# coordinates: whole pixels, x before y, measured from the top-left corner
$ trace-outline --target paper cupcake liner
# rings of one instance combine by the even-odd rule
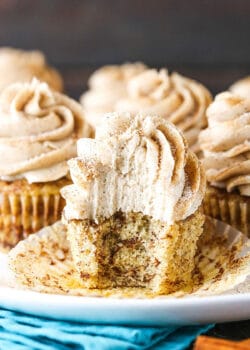
[[[242,196],[238,194],[234,193],[228,193],[224,190],[208,186],[204,200],[204,204],[203,205],[205,214],[229,224],[250,237],[250,197]]]
[[[25,180],[11,182],[13,183],[0,182],[0,246],[2,250],[7,250],[16,245],[21,240],[25,238],[30,234],[35,232],[44,227],[52,224],[60,219],[61,213],[65,203],[60,194],[60,188],[69,183],[69,180],[63,179],[47,184],[28,184]]]
[[[67,238],[67,228],[59,221],[53,225],[45,228],[21,242],[10,252],[8,261],[10,269],[8,273],[8,285],[15,288],[30,289],[39,292],[70,295],[127,298],[142,298],[155,297],[150,291],[144,288],[88,289],[84,287],[81,279],[75,267]],[[221,222],[207,218],[204,231],[199,241],[195,261],[195,266],[193,273],[192,284],[187,286],[172,294],[159,296],[162,298],[167,297],[204,296],[226,293],[250,292],[250,286],[246,279],[250,271],[250,251],[249,240],[240,232]]]

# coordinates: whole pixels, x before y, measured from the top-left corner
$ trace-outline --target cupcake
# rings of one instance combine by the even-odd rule
[[[34,76],[35,77],[42,81],[46,82],[49,86],[55,90],[59,91],[63,91],[63,82],[61,77],[59,73],[53,68],[48,65],[44,56],[40,51],[27,51],[11,48],[2,47],[4,48],[0,48],[0,92],[9,85],[16,82],[30,82]]]
[[[235,82],[229,89],[231,92],[245,98],[250,98],[250,76],[245,77]]]
[[[78,141],[78,157],[68,161],[73,184],[63,188],[61,192],[67,202],[63,214],[63,220],[67,227],[67,233],[75,265],[81,277],[84,287],[102,289],[116,287],[127,288],[131,287],[146,288],[156,294],[168,293],[190,283],[192,273],[194,266],[194,257],[197,246],[197,241],[203,230],[204,216],[200,209],[205,187],[205,175],[196,156],[188,149],[184,138],[175,126],[162,118],[146,116],[114,113],[106,116],[96,131],[96,140],[82,139]]]
[[[60,195],[60,188],[70,183],[68,172],[67,160],[76,155],[76,141],[78,137],[88,136],[90,129],[85,121],[81,105],[64,95],[54,91],[46,84],[35,79],[30,83],[15,83],[6,88],[0,96],[0,213],[0,247],[5,248],[12,247],[20,240],[41,228],[54,222],[60,218],[61,211],[64,205],[64,201]]]
[[[230,224],[244,233],[249,234],[250,230],[249,220],[250,222],[250,100],[244,98],[229,92],[225,92],[216,96],[214,101],[207,110],[208,124],[207,129],[203,130],[200,135],[200,145],[204,155],[203,163],[205,168],[208,184],[207,192],[205,196],[204,206],[206,214]]]
[[[138,62],[136,63],[127,63],[120,65],[110,65],[102,67],[94,72],[91,76],[88,82],[89,90],[81,96],[80,101],[83,105],[88,122],[95,128],[100,122],[104,113],[110,112],[114,111],[114,104],[120,99],[126,96],[127,92],[126,86],[129,79],[139,74],[147,68],[143,63]]]
[[[165,68],[158,71],[154,69],[149,69],[130,80],[128,84],[128,96],[116,103],[115,111],[128,111],[134,113],[140,113],[160,116],[175,124],[178,128],[182,130],[192,150],[197,153],[199,152],[198,139],[198,135],[201,129],[205,128],[207,124],[205,112],[211,100],[211,96],[208,90],[202,85],[195,81],[182,76],[176,73],[169,75]]]

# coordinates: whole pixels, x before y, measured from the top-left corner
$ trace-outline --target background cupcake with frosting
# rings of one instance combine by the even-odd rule
[[[216,96],[215,100],[209,107],[207,111],[208,123],[208,127],[201,132],[199,139],[201,148],[203,152],[203,163],[205,167],[208,185],[204,206],[206,214],[228,223],[247,234],[250,234],[250,99],[246,99],[230,92],[225,92]]]
[[[50,87],[57,91],[63,91],[63,80],[61,76],[57,70],[49,66],[43,53],[37,50],[29,51],[6,47],[2,47],[0,50],[0,92],[9,85],[16,82],[30,82],[35,77],[42,81],[46,82]]]
[[[198,137],[200,131],[207,126],[205,111],[211,101],[211,96],[208,90],[201,84],[191,79],[185,77],[177,73],[168,74],[166,68],[159,71],[155,69],[148,69],[129,81],[127,91],[127,96],[116,103],[115,111],[128,111],[135,114],[140,113],[160,116],[176,125],[184,134],[192,150],[197,153],[199,152]]]
[[[134,63],[126,63],[119,65],[106,65],[96,70],[90,77],[88,81],[89,90],[80,96],[80,101],[83,105],[88,122],[95,128],[99,125],[103,118],[102,118],[105,113],[114,111],[114,107],[117,101],[127,96],[127,85],[129,80],[144,71],[148,67],[139,61]]]
[[[76,138],[90,135],[90,128],[84,119],[84,114],[81,105],[68,97],[51,89],[46,83],[33,79],[31,83],[16,83],[11,85],[3,91],[0,97],[0,151],[1,155],[0,162],[0,244],[2,248],[8,248],[13,246],[21,239],[43,227],[49,225],[59,219],[64,202],[60,194],[60,189],[71,182],[68,173],[67,160],[76,155]]]

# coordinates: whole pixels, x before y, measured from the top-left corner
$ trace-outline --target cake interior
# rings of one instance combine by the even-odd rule
[[[132,287],[148,288],[159,294],[169,293],[189,283],[194,265],[194,257],[197,245],[197,241],[203,229],[204,216],[198,211],[191,216],[169,227],[164,223],[141,213],[126,213],[118,212],[107,219],[100,219],[98,224],[90,220],[71,220],[68,224],[68,237],[76,266],[86,288],[95,288]]]

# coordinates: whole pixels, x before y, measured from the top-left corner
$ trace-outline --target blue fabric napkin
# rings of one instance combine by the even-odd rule
[[[80,350],[144,350],[149,349],[160,350],[164,349],[175,350],[179,350],[186,349],[193,340],[200,334],[209,330],[214,325],[180,327],[176,326],[170,326],[162,328],[136,327],[100,325],[90,325],[65,321],[60,321],[30,316],[6,310],[0,309],[0,349],[12,350],[54,350],[52,349],[65,350],[71,349]]]

